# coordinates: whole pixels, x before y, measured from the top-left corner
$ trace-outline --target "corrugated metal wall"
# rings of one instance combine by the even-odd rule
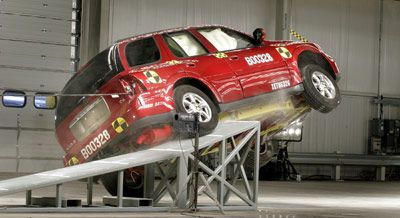
[[[383,34],[382,41],[383,39],[382,56],[382,75],[381,88],[384,95],[400,97],[400,90],[399,86],[400,78],[400,37],[400,1],[385,0],[383,9],[384,11],[383,15],[384,20],[383,25]]]
[[[160,0],[105,0],[102,5],[103,17],[102,21],[101,48],[104,48],[119,39],[143,33],[170,28],[203,24],[221,24],[233,27],[244,31],[251,32],[258,27],[263,27],[267,29],[267,34],[272,38],[274,37],[275,23],[275,0],[249,0],[245,1],[241,0],[170,0],[166,1]]]
[[[324,50],[336,59],[343,75],[339,84],[344,99],[338,109],[329,114],[320,114],[314,111],[305,122],[303,142],[293,145],[289,150],[299,152],[307,152],[330,153],[335,152],[361,154],[366,153],[368,133],[368,120],[378,116],[378,109],[372,102],[373,96],[377,96],[379,85],[379,39],[380,19],[379,0],[350,0],[346,1],[328,0],[291,0],[291,11],[292,15],[290,22],[291,28],[304,35],[311,41],[320,44]],[[101,42],[101,47],[104,48],[116,40],[137,34],[168,28],[190,25],[219,23],[250,32],[256,27],[265,27],[269,38],[275,38],[276,1],[270,0],[253,0],[249,1],[233,0],[172,0],[168,1],[156,0],[108,0],[103,2],[102,8],[103,12]],[[400,80],[399,66],[400,36],[399,20],[400,12],[400,3],[392,0],[384,0],[382,46],[383,54],[382,58],[381,89],[383,95],[400,96],[400,91],[397,84]],[[399,107],[384,107],[384,114],[386,118],[400,118]]]
[[[379,0],[353,0],[345,1],[327,0],[323,1],[315,0],[292,0],[292,16],[291,23],[293,29],[305,35],[310,41],[318,43],[323,49],[336,59],[340,68],[342,75],[339,86],[343,94],[343,100],[340,106],[330,114],[323,114],[313,111],[305,123],[303,141],[299,143],[295,143],[290,147],[290,151],[300,152],[337,153],[363,154],[367,153],[368,120],[378,117],[378,107],[372,103],[373,97],[378,95],[379,79],[379,31],[380,22]],[[381,91],[384,96],[400,96],[398,85],[400,81],[400,68],[398,59],[400,58],[400,44],[398,40],[400,36],[399,20],[400,12],[400,2],[391,0],[385,0],[383,11],[382,56]],[[384,111],[385,118],[399,119],[399,108],[394,106],[385,106]]]
[[[73,61],[75,57],[76,41],[73,35],[76,31],[76,14],[74,10],[77,6],[76,0],[32,0],[28,1],[21,0],[0,1],[0,91],[7,89],[23,90],[30,94],[37,92],[59,92],[74,72],[75,62]],[[54,134],[54,110],[38,110],[33,107],[33,98],[29,96],[26,108],[21,109],[5,108],[0,105],[0,172],[9,172],[26,173],[37,172],[62,167],[62,157],[64,153],[56,141]]]
[[[310,115],[305,124],[303,142],[292,146],[291,151],[331,153],[335,152],[365,154],[369,118],[377,117],[377,107],[371,103],[372,97],[378,93],[379,81],[381,79],[380,91],[387,96],[400,96],[400,90],[397,84],[400,80],[399,65],[400,39],[400,2],[392,0],[384,0],[381,69],[381,74],[379,78],[379,0],[349,0],[345,1],[329,0],[292,0],[291,5],[292,14],[290,23],[293,29],[303,34],[310,40],[318,43],[337,60],[342,72],[342,79],[339,84],[344,94],[342,103],[337,110],[327,115],[314,112]],[[70,61],[71,10],[72,0],[33,0],[29,0],[0,1],[0,88],[28,89],[38,91],[59,91],[71,75],[72,67]],[[100,44],[100,50],[119,39],[129,36],[161,29],[190,25],[219,23],[249,32],[258,27],[263,27],[267,29],[268,38],[275,38],[276,0],[102,0]],[[60,161],[51,160],[52,157],[61,158],[62,153],[50,132],[23,130],[18,138],[17,119],[24,128],[53,128],[54,111],[37,111],[30,103],[25,110],[0,108],[0,126],[4,127],[0,132],[0,172],[28,172],[39,171],[60,166]],[[385,107],[385,118],[400,118],[399,107]]]

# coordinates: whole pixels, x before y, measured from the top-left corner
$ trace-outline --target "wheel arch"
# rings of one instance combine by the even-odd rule
[[[202,81],[198,79],[189,77],[185,77],[178,80],[174,83],[173,89],[174,89],[179,86],[184,85],[189,85],[197,88],[202,91],[212,100],[216,107],[219,113],[220,112],[221,112],[219,101],[215,93],[211,90],[209,86],[207,85]]]
[[[305,66],[310,63],[315,64],[321,67],[325,70],[326,70],[336,81],[337,77],[332,67],[326,58],[320,53],[316,53],[310,50],[303,50],[298,56],[297,64],[300,71]]]

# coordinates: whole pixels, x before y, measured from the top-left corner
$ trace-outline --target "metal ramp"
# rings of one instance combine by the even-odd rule
[[[174,207],[185,208],[188,201],[186,180],[188,173],[189,160],[193,159],[193,143],[191,139],[179,141],[172,141],[144,150],[64,168],[48,171],[26,176],[0,181],[0,196],[26,191],[26,207],[3,208],[0,212],[74,212],[156,211],[169,210]],[[203,149],[219,143],[218,154],[218,166],[212,169],[204,163],[200,161],[200,168],[206,175],[207,183],[217,182],[217,198],[224,210],[257,209],[259,155],[260,125],[259,121],[227,121],[219,123],[216,129],[210,134],[199,138],[199,148]],[[88,180],[87,191],[87,206],[92,206],[93,183],[92,177],[118,171],[118,186],[117,207],[84,207],[62,208],[62,184],[68,182],[84,179]],[[142,208],[123,207],[122,185],[124,169],[145,165],[145,196],[154,202],[154,206]],[[56,185],[55,207],[42,208],[30,207],[33,189]],[[251,149],[254,149],[254,173],[252,183],[248,180],[244,167],[244,163]],[[158,201],[167,193],[173,199],[169,206],[157,206]],[[166,160],[171,160],[171,166],[166,173],[157,163]],[[228,204],[229,199],[232,194],[236,195],[243,203]],[[159,171],[161,180],[155,189],[154,169]],[[171,182],[168,178],[172,171],[179,172],[175,180]],[[213,205],[199,205],[199,209],[219,209]],[[228,180],[226,176],[226,169],[229,163],[233,171]],[[245,192],[240,191],[237,185],[239,179],[243,185]],[[204,187],[200,187],[198,194],[204,193],[208,195]],[[233,137],[241,134],[240,139]]]

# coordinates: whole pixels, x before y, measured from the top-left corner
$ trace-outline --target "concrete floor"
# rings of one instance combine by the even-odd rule
[[[237,217],[280,218],[323,217],[400,217],[400,182],[318,182],[304,181],[300,183],[294,182],[273,182],[261,181],[259,189],[259,206],[258,211],[244,211],[226,212],[225,216],[217,212],[201,212],[194,214],[184,212],[140,213],[136,212],[116,213],[86,213],[82,214],[66,213],[50,214],[46,213],[24,214],[20,214],[0,213],[0,217],[99,217]],[[83,181],[64,184],[63,189],[64,196],[85,199],[85,191],[86,185]],[[25,194],[21,193],[8,196],[0,197],[0,205],[9,205],[24,204],[25,200]],[[97,205],[101,203],[101,197],[108,194],[100,185],[94,185],[95,194],[94,201]],[[54,196],[55,187],[51,187],[33,191],[33,196]],[[200,197],[200,202],[210,201],[207,197]],[[168,197],[162,200],[168,203]]]

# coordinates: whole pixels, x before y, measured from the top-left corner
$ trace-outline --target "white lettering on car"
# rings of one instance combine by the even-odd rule
[[[255,65],[258,64],[272,62],[273,60],[272,56],[268,53],[264,53],[266,54],[260,54],[252,56],[246,57],[245,58],[246,61],[249,66]]]
[[[89,158],[89,156],[93,154],[98,149],[107,142],[110,138],[109,132],[106,130],[105,130],[102,132],[87,144],[81,149],[81,153],[85,160]]]
[[[277,83],[272,83],[271,86],[272,90],[275,90],[285,88],[290,86],[290,81],[288,80],[283,80],[285,81],[275,82]]]

